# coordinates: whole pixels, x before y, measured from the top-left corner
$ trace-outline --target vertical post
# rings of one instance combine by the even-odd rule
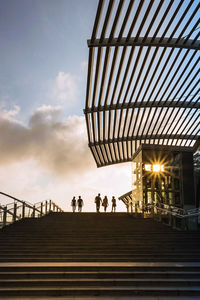
[[[176,217],[177,216],[173,215],[172,224],[173,229],[176,229]]]
[[[161,223],[162,219],[162,214],[161,216],[162,213],[160,209],[158,211],[158,219]]]
[[[51,202],[53,201],[49,200],[49,211],[51,211],[51,205],[52,203]]]
[[[22,211],[22,218],[26,217],[25,216],[25,202],[23,202]]]
[[[41,217],[43,214],[43,203],[41,201],[41,209],[40,207]]]
[[[45,204],[45,214],[47,214],[47,209],[48,201],[46,199]]]
[[[168,225],[171,226],[172,224],[172,216],[170,211],[168,214],[168,221],[169,219]]]
[[[17,203],[15,202],[14,203],[13,219],[13,222],[17,221],[16,220],[17,207]]]
[[[7,222],[7,207],[6,205],[3,209],[3,226],[6,226]]]
[[[133,202],[131,200],[130,204],[131,208],[131,214],[133,214]]]
[[[34,219],[35,217],[35,204],[33,207],[33,212],[32,215]]]
[[[154,220],[154,206],[155,205],[151,204],[150,211],[151,216]]]

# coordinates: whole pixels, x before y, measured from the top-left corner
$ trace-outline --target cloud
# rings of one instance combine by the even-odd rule
[[[4,112],[0,113],[0,154],[0,164],[5,165],[31,159],[34,159],[41,168],[52,174],[63,176],[86,172],[94,163],[87,144],[87,137],[84,117],[76,116],[69,116],[66,120],[62,120],[62,110],[60,107],[42,106],[34,112],[29,121],[29,127],[19,123],[14,117],[16,115],[11,111]]]
[[[0,173],[1,191],[9,194],[23,200],[29,201],[33,203],[47,199],[51,199],[65,210],[70,211],[71,209],[70,203],[73,196],[81,195],[84,200],[84,211],[95,211],[94,197],[100,192],[102,196],[107,195],[110,201],[112,194],[117,197],[131,189],[131,177],[130,164],[123,164],[97,169],[87,144],[88,144],[84,118],[76,115],[63,119],[61,107],[57,106],[42,105],[31,115],[27,126],[17,120],[17,113],[20,109],[16,107],[9,110],[4,109],[0,110]],[[0,203],[5,204],[11,202],[10,198],[0,197]],[[118,202],[117,211],[125,210],[123,203]]]
[[[111,198],[113,195],[117,197],[125,193],[131,189],[131,171],[130,164],[122,164],[99,169],[95,167],[88,172],[82,174],[77,172],[76,176],[72,176],[67,178],[61,177],[51,176],[45,173],[40,169],[38,169],[37,163],[33,160],[29,160],[22,162],[16,162],[11,165],[7,165],[6,168],[0,165],[0,173],[1,191],[9,194],[19,199],[34,203],[48,199],[52,199],[57,204],[65,210],[71,211],[71,201],[72,197],[81,195],[84,201],[84,206],[83,211],[95,211],[94,197],[100,192],[102,197],[107,194],[109,201],[109,205],[108,210],[111,211]],[[13,201],[5,196],[0,196],[0,203],[4,205]],[[125,211],[125,206],[121,201],[117,201],[117,211]]]
[[[0,108],[1,114],[1,118],[12,120],[14,117],[18,115],[20,111],[20,107],[16,105],[14,105],[12,109],[9,110],[5,108],[5,103],[2,103],[1,101]]]
[[[81,70],[86,71],[87,71],[88,67],[88,61],[82,61],[81,64]]]
[[[55,100],[61,103],[66,103],[70,106],[74,104],[74,101],[76,101],[78,92],[78,79],[74,76],[69,73],[59,72],[56,78],[53,89],[53,96]]]

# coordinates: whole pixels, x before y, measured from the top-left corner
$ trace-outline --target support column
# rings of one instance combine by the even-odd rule
[[[48,207],[47,209],[48,205],[48,201],[46,199],[45,204],[45,214],[47,214],[47,211]]]
[[[3,226],[6,226],[7,222],[7,206],[3,208]]]
[[[13,222],[17,221],[16,220],[17,208],[17,203],[14,203],[14,207],[13,218]]]
[[[41,203],[40,211],[41,213],[41,217],[43,214],[43,203]]]
[[[22,218],[26,217],[25,216],[25,202],[23,202],[22,211]]]
[[[35,204],[33,207],[33,212],[32,215],[34,219],[35,217]]]

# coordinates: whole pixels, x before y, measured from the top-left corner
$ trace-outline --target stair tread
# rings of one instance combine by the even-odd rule
[[[82,297],[89,295],[167,295],[200,295],[200,289],[200,238],[199,232],[179,232],[149,219],[133,218],[124,213],[115,214],[91,213],[74,214],[70,213],[54,213],[45,217],[34,219],[24,219],[0,230],[0,281],[0,298],[9,295],[13,297],[19,295],[23,300],[23,296],[57,296],[78,295]]]
[[[200,275],[200,271],[198,272],[186,272],[179,270],[181,271],[177,272],[171,271],[172,272],[166,271],[161,272],[151,271],[140,272],[138,271],[122,271],[118,270],[120,271],[93,271],[85,272],[87,271],[82,272],[68,271],[70,272],[62,271],[52,271],[46,272],[48,271],[41,272],[35,271],[15,272],[0,272],[0,275],[8,275],[6,274],[15,275],[40,275],[65,275],[72,275],[70,274],[78,275],[83,274],[87,276],[88,275],[97,275],[108,274],[113,275],[111,274],[118,275],[141,275],[145,274],[150,275],[181,275],[179,274],[185,275],[189,275],[187,276],[194,275]]]
[[[42,278],[39,279],[33,278],[30,279],[0,279],[0,282],[40,282],[38,283],[43,282],[72,282],[76,281],[81,282],[89,282],[94,281],[99,282],[97,281],[106,282],[116,282],[121,281],[128,282],[126,281],[135,282],[157,282],[155,283],[164,282],[185,282],[183,283],[190,282],[200,282],[200,278],[196,279],[191,278],[193,279],[188,278],[186,281],[186,279],[178,278],[173,279],[169,278],[165,279],[165,278],[158,279],[150,278],[152,279],[144,278],[145,279],[137,278],[128,278],[124,279],[118,278],[108,278],[104,279],[92,278],[93,279],[87,278],[78,278],[74,279],[68,278],[61,278],[63,279],[57,278],[50,278],[46,279]]]
[[[200,287],[198,286],[185,287],[179,286],[181,287],[166,287],[145,287],[147,286],[141,287],[128,287],[124,286],[120,287],[115,286],[113,287],[98,287],[100,286],[94,287],[77,287],[74,289],[74,287],[65,287],[59,286],[59,290],[96,290],[96,289],[101,290],[144,290],[152,290],[150,291],[157,290],[173,290],[175,291],[179,289],[180,290],[188,291],[193,290],[200,291]],[[20,291],[31,290],[55,290],[55,288],[53,287],[47,287],[49,288],[43,287],[20,287]],[[0,291],[7,291],[14,290],[19,292],[19,288],[13,287],[8,287],[10,288],[4,287],[0,287]]]

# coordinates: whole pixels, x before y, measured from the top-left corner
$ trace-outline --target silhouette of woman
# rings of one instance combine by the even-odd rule
[[[111,212],[115,212],[116,210],[116,200],[114,196],[112,198],[112,208]]]
[[[76,200],[74,196],[71,202],[72,210],[74,213],[76,209]]]
[[[108,199],[106,195],[103,200],[102,205],[104,207],[104,211],[105,213],[108,206]]]
[[[81,212],[82,212],[83,200],[82,201],[81,197],[80,195],[77,201],[78,203],[78,211]]]

